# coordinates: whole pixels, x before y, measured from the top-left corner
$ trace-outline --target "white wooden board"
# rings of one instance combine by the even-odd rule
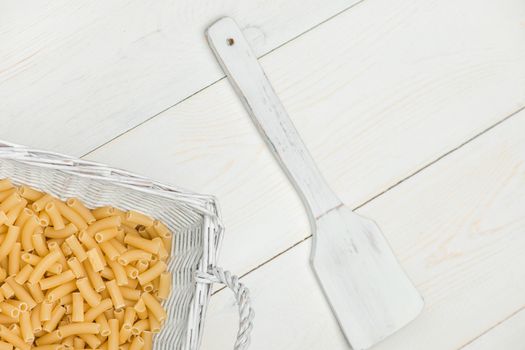
[[[423,314],[414,322],[373,349],[378,350],[415,349],[436,350],[457,349],[522,307],[525,302],[525,256],[523,252],[525,245],[523,204],[525,200],[525,112],[522,112],[361,208],[358,212],[375,218],[382,227],[393,248],[410,276],[422,293],[427,303]],[[243,281],[250,286],[257,315],[251,350],[270,349],[276,350],[301,349],[344,349],[348,348],[322,296],[307,263],[310,241],[308,240],[248,275]],[[227,349],[235,334],[235,308],[227,291],[221,291],[212,300],[202,348],[211,349]],[[520,349],[520,347],[496,347],[491,349]]]
[[[358,0],[300,0],[240,1],[228,0],[128,1],[124,0],[108,1],[62,0],[49,2],[8,0],[0,3],[0,138],[19,143],[80,155],[137,125],[224,76],[212,56],[204,38],[204,28],[223,15],[235,16],[246,32],[258,55],[264,54],[354,4]],[[38,132],[29,133],[25,130],[27,125],[38,127]]]
[[[490,328],[484,333],[477,338],[463,346],[460,350],[490,350],[499,349],[518,350],[525,349],[525,313],[522,307],[520,310],[514,313],[500,323]]]
[[[474,0],[447,2],[392,1],[379,0],[364,2],[264,57],[261,62],[304,140],[329,183],[345,204],[354,207],[368,200],[525,105],[525,26],[525,2],[518,0],[479,3]],[[226,81],[222,81],[93,153],[88,158],[128,169],[200,192],[216,194],[219,199],[227,229],[220,260],[224,266],[242,275],[307,236],[309,229],[304,211],[292,188],[257,133],[241,104]],[[467,9],[474,20],[465,21],[465,13],[457,9]]]

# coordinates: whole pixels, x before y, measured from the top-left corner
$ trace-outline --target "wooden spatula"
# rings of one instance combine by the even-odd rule
[[[324,180],[258,62],[237,24],[230,18],[222,18],[207,29],[207,36],[209,43],[219,62],[263,137],[302,198],[309,215],[313,237],[311,257],[311,265],[343,332],[354,350],[367,349],[413,320],[422,310],[423,300],[402,269],[379,228],[372,220],[357,215],[349,208],[343,205]]]

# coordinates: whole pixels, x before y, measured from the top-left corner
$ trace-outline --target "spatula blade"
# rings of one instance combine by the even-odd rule
[[[390,247],[375,222],[354,213],[347,207],[342,206],[327,213],[316,220],[317,230],[313,237],[311,264],[333,311],[347,339],[355,350],[367,349],[404,326],[416,317],[423,309],[423,300],[399,264]]]

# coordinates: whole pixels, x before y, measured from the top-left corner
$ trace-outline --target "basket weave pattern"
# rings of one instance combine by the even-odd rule
[[[63,200],[70,197],[77,197],[90,207],[109,205],[125,210],[131,209],[143,212],[164,222],[173,233],[173,244],[168,266],[173,276],[173,288],[170,297],[164,304],[168,317],[161,332],[154,338],[154,350],[182,349],[194,350],[199,347],[206,308],[211,294],[211,284],[206,281],[196,281],[196,275],[216,271],[216,258],[223,231],[218,216],[217,206],[213,197],[194,193],[155,182],[133,174],[96,163],[49,152],[34,150],[0,141],[0,178],[9,177],[16,185],[25,184],[49,193]]]

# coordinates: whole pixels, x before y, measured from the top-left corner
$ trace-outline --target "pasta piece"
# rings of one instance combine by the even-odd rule
[[[46,194],[34,202],[31,206],[31,208],[34,210],[32,211],[38,212],[42,211],[47,203],[53,200],[53,198],[51,195],[47,194]]]
[[[73,335],[94,334],[98,334],[100,331],[100,324],[95,323],[80,322],[82,323],[75,323],[59,327],[59,331],[63,337],[67,337]]]
[[[140,260],[145,260],[150,261],[152,257],[152,254],[141,249],[131,249],[133,250],[129,250],[124,253],[117,259],[120,264],[125,266],[132,262]]]
[[[111,216],[103,219],[99,220],[96,221],[87,228],[86,232],[92,237],[96,234],[94,233],[104,230],[108,229],[115,228],[121,225],[121,221],[122,221],[120,216]]]
[[[90,282],[97,293],[99,293],[103,291],[106,287],[102,279],[99,274],[95,272],[88,261],[85,261],[83,265]]]
[[[25,341],[12,332],[8,330],[5,326],[1,325],[0,326],[0,337],[15,347],[19,348],[21,350],[30,350],[31,346],[28,344],[24,342]]]
[[[33,216],[27,219],[22,229],[20,241],[24,250],[29,252],[34,249],[32,242],[32,235],[37,232],[37,227],[41,224],[39,219],[35,214]]]
[[[37,333],[41,331],[42,327],[40,315],[41,311],[40,312],[41,304],[38,304],[31,312],[30,316],[31,326],[33,333]]]
[[[119,332],[119,344],[121,345],[129,341],[129,340],[131,336],[131,330],[132,326],[128,324],[123,324],[120,329]]]
[[[126,286],[128,283],[128,279],[124,267],[115,261],[114,261],[109,260],[108,263],[113,272],[118,286]]]
[[[104,262],[98,252],[95,248],[88,250],[87,253],[88,259],[91,265],[95,272],[99,272],[104,269]]]
[[[33,202],[36,201],[44,196],[44,193],[37,190],[28,186],[23,185],[18,188],[18,192],[20,196],[28,200]]]
[[[161,273],[165,271],[167,269],[167,265],[162,261],[159,261],[149,269],[138,275],[137,279],[141,285],[144,285],[150,282],[161,275]]]
[[[137,314],[138,318],[142,320],[147,318],[148,317],[148,313],[145,305],[143,299],[139,299],[133,307]]]
[[[80,262],[82,262],[87,259],[87,254],[86,252],[78,240],[76,236],[72,235],[70,237],[66,238],[66,242],[69,246],[73,253]]]
[[[93,210],[92,211],[92,215],[97,219],[95,220],[100,220],[107,217],[116,215],[115,214],[115,210],[113,207],[109,206],[103,206],[105,207],[100,207]]]
[[[160,248],[159,249],[158,256],[160,260],[166,260],[169,256],[168,252],[165,247],[162,239],[158,237],[152,239],[153,242],[157,242]]]
[[[109,293],[115,309],[118,310],[125,307],[124,299],[120,290],[115,280],[111,280],[107,282],[106,281],[106,286]]]
[[[20,272],[13,274],[17,277],[14,278],[17,283],[21,285],[22,285],[26,282],[29,277],[29,276],[33,270],[32,266],[29,264],[28,264],[24,266]]]
[[[5,269],[1,268],[0,269],[0,282],[3,282],[7,276],[7,273]]]
[[[91,308],[85,313],[84,318],[84,322],[91,322],[95,320],[99,315],[112,308],[113,305],[111,299],[107,298],[101,301],[97,306]]]
[[[116,319],[109,319],[108,322],[110,330],[110,333],[108,339],[108,350],[118,350],[119,348],[119,321]]]
[[[64,296],[59,299],[59,301],[60,305],[69,304],[71,304],[73,301],[73,293]]]
[[[141,335],[142,339],[143,337],[144,343],[143,350],[152,350],[152,345],[153,333],[149,331],[143,331]]]
[[[106,266],[101,272],[100,270],[100,276],[105,279],[107,280],[111,280],[115,278],[113,271],[110,267]]]
[[[148,313],[148,318],[150,325],[150,331],[154,333],[159,333],[161,328],[160,323],[153,315],[149,314]]]
[[[116,228],[109,228],[111,229],[107,229],[97,232],[94,236],[95,240],[99,243],[106,242],[112,239],[118,235],[119,235],[120,230]]]
[[[136,279],[138,276],[138,269],[130,265],[126,265],[125,268],[127,276],[131,279]]]
[[[40,317],[41,321],[49,321],[51,318],[51,316],[53,308],[53,303],[45,302],[43,302],[40,307]]]
[[[6,213],[12,208],[21,202],[22,200],[21,196],[15,191],[16,192],[13,192],[6,198],[0,203],[0,211],[2,211]]]
[[[143,348],[144,344],[144,340],[140,336],[136,336],[133,340],[129,347],[129,350],[140,350]]]
[[[35,250],[40,257],[42,257],[48,254],[49,254],[49,250],[46,245],[45,243],[45,239],[43,235],[38,233],[36,233],[32,235],[32,242]]]
[[[149,330],[149,321],[145,319],[144,320],[140,320],[134,323],[131,330],[132,334],[138,336],[136,335],[140,335],[143,331],[148,330]]]
[[[63,238],[67,238],[78,232],[78,230],[77,226],[73,223],[69,223],[60,229],[56,229],[52,227],[47,227],[44,231],[44,235],[47,237],[52,238],[56,238],[60,239]]]
[[[160,246],[159,242],[155,242],[150,240],[139,237],[134,236],[127,234],[124,239],[124,243],[128,244],[134,247],[144,250],[153,254],[158,254],[159,250],[160,250]]]
[[[146,227],[153,226],[154,222],[154,219],[144,214],[131,210],[125,214],[125,219],[130,222],[131,222],[136,225],[142,225]]]
[[[68,266],[74,274],[76,279],[81,278],[86,276],[86,273],[82,265],[78,260],[76,257],[73,257],[67,260],[67,262]]]
[[[44,322],[43,326],[43,330],[49,333],[53,331],[57,328],[58,324],[62,318],[65,314],[66,311],[64,307],[60,305],[57,305],[52,311],[50,320]]]
[[[166,318],[167,316],[165,311],[158,301],[150,294],[148,292],[144,292],[141,297],[144,301],[145,304],[148,309],[154,316],[159,322],[163,322]]]
[[[51,218],[50,217],[45,211],[41,211],[38,215],[38,217],[41,223],[41,225],[45,226],[49,226],[51,222]]]
[[[0,246],[0,260],[4,259],[9,253],[13,247],[20,233],[20,229],[16,226],[9,226],[7,233],[3,241]]]
[[[13,244],[13,246],[8,255],[8,273],[11,277],[11,275],[15,275],[19,272],[20,266],[21,244],[17,242]]]
[[[62,216],[57,207],[53,201],[49,201],[45,206],[44,209],[47,214],[48,214],[54,229],[57,230],[63,229],[65,226]]]
[[[171,285],[172,277],[170,273],[168,272],[163,272],[160,276],[159,286],[157,295],[160,299],[164,300],[167,299],[171,291]]]
[[[5,315],[13,318],[18,319],[18,318],[20,314],[20,310],[16,307],[4,301],[5,302],[0,303],[0,312],[1,312]]]
[[[39,261],[35,267],[28,280],[28,283],[33,284],[37,283],[41,279],[45,273],[45,271],[60,259],[60,253],[56,250],[51,252]]]
[[[133,300],[131,301],[136,301],[140,300],[141,293],[140,290],[130,288],[126,287],[119,287],[120,290],[124,299]]]
[[[14,280],[12,276],[11,276],[6,279],[6,281],[12,289],[14,291],[14,295],[21,301],[22,301],[26,302],[30,309],[32,309],[36,306],[36,302],[23,286],[19,284]]]
[[[10,179],[6,178],[2,179],[0,179],[0,191],[5,191],[13,188],[14,186],[11,181]]]
[[[7,219],[5,223],[5,224],[9,225],[13,225],[20,213],[25,207],[27,205],[27,201],[23,198],[20,203],[17,204],[9,210],[6,214]]]
[[[58,342],[62,339],[60,332],[56,330],[52,332],[44,335],[36,339],[36,343],[38,346],[42,346],[51,345]]]
[[[24,227],[23,226],[28,218],[34,215],[34,213],[31,209],[27,208],[24,208],[20,213],[16,220],[15,221],[15,226],[22,227]]]
[[[81,201],[76,198],[71,198],[67,199],[66,204],[78,214],[80,215],[87,224],[91,224],[95,222],[97,220],[96,219],[93,215],[90,210],[85,207]]]
[[[93,334],[79,334],[78,336],[84,340],[92,349],[97,349],[100,345],[103,342]]]
[[[62,271],[67,269],[68,268],[67,261],[63,252],[60,248],[59,244],[55,241],[51,241],[50,243],[49,241],[48,247],[51,252],[58,252],[59,257],[58,262],[61,266],[62,264]]]
[[[53,288],[75,279],[75,274],[70,270],[66,270],[66,271],[54,276],[43,279],[40,280],[39,283],[42,290],[45,290]],[[25,265],[28,266],[30,265]]]
[[[48,291],[44,299],[48,302],[54,302],[58,300],[62,297],[76,290],[77,288],[75,281],[70,281],[54,288]]]
[[[45,299],[44,293],[42,291],[38,283],[37,284],[29,285],[26,283],[25,285],[29,292],[33,298],[37,303],[42,303]]]
[[[31,324],[30,312],[25,311],[20,314],[20,326],[22,337],[23,340],[27,343],[32,343],[35,339],[34,333],[33,332],[33,328]]]
[[[92,307],[93,307],[97,306],[100,302],[102,298],[101,297],[93,288],[86,277],[79,279],[75,282],[84,300]]]
[[[85,345],[85,341],[81,338],[79,337],[75,337],[73,343],[73,344],[74,349],[84,349]]]
[[[66,257],[68,257],[73,254],[73,252],[67,243],[64,240],[60,246],[60,248],[65,256]]]
[[[75,336],[73,335],[68,337],[63,338],[61,345],[63,345],[64,349],[73,350],[74,348],[74,342]]]
[[[115,247],[115,249],[119,252],[117,253],[121,254],[125,253],[128,249],[122,244],[123,240],[123,238],[122,241],[115,239],[109,242]]]
[[[0,342],[0,350],[11,350],[13,349],[13,345],[9,343],[1,341]]]
[[[123,324],[124,316],[125,312],[124,309],[120,309],[122,310],[114,310],[114,314],[115,318],[119,321],[119,325],[121,325]]]
[[[109,336],[110,332],[111,332],[109,326],[108,322],[103,312],[101,314],[97,316],[95,320],[96,322],[100,327],[100,335],[104,337],[105,337]]]
[[[62,202],[55,199],[54,203],[56,204],[57,208],[61,215],[72,223],[80,230],[86,229],[87,228],[87,224],[85,220],[79,214]]]
[[[111,261],[115,261],[119,257],[119,253],[116,249],[111,243],[110,241],[106,241],[99,244],[99,247],[108,258],[107,260]]]
[[[6,214],[2,211],[0,211],[0,225],[4,225],[8,220],[8,218]]]

